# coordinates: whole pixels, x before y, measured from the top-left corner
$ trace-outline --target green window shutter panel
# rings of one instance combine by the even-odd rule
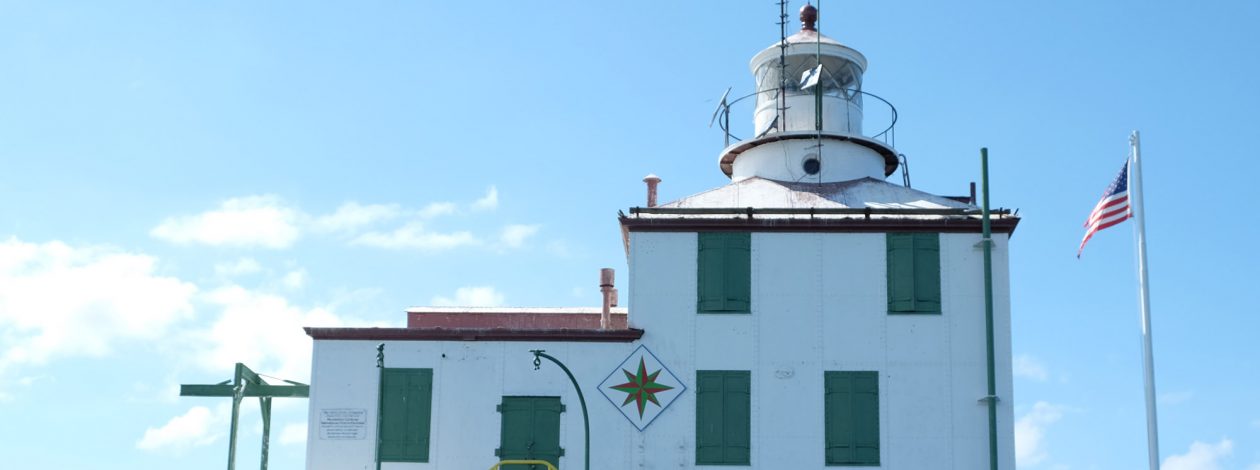
[[[854,450],[853,445],[854,421],[851,415],[851,410],[845,405],[849,400],[849,396],[851,392],[850,382],[839,372],[825,372],[825,393],[824,410],[825,422],[826,464],[832,464],[853,461]]]
[[[727,237],[725,270],[725,291],[726,311],[741,312],[749,312],[751,284],[751,233],[729,233]]]
[[[514,459],[537,460],[545,460],[559,467],[559,459],[565,452],[560,446],[560,414],[565,410],[558,397],[530,397],[503,397],[503,402],[498,408],[501,413],[501,439],[500,448],[496,450],[496,456],[503,460]],[[536,469],[531,469],[532,465],[514,465],[501,467],[506,470],[540,470],[540,466]]]
[[[825,461],[827,465],[879,465],[878,373],[869,371],[827,371],[825,375]]]
[[[381,461],[404,462],[428,462],[429,452],[432,388],[432,369],[417,369],[387,368],[382,370],[381,401],[379,409],[380,437],[378,452]]]
[[[916,311],[923,312],[941,312],[939,233],[917,233],[914,238],[915,290],[915,297]]]
[[[887,275],[888,311],[893,312],[922,313],[941,313],[940,264],[939,233],[888,233],[886,237],[887,243]]]
[[[698,307],[699,312],[748,312],[750,303],[751,279],[750,240],[751,234],[746,232],[726,233],[707,233],[703,232],[698,234],[698,263],[697,267]]]
[[[750,459],[750,373],[746,371],[697,371],[696,461],[697,465],[749,465]]]
[[[723,461],[723,414],[722,397],[723,377],[719,372],[709,371],[697,371],[697,401],[696,432],[697,464],[715,463]]]
[[[853,379],[853,385],[854,393],[853,398],[854,416],[857,427],[855,434],[856,461],[860,463],[875,464],[879,462],[879,416],[878,393],[878,375],[873,372],[855,372]]]
[[[699,233],[698,238],[699,251],[697,279],[698,283],[698,309],[702,312],[722,311],[725,307],[724,286],[724,263],[725,239],[716,233]]]
[[[888,233],[886,237],[887,243],[887,277],[888,311],[893,312],[915,312],[915,281],[914,246],[913,234],[901,233]]]
[[[725,428],[724,438],[725,448],[725,462],[729,464],[748,464],[750,460],[750,436],[751,432],[750,413],[750,373],[745,371],[732,371],[725,374],[723,409]]]

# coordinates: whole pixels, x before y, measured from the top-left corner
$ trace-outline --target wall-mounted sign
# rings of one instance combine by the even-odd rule
[[[367,416],[366,409],[342,408],[320,409],[319,438],[325,440],[360,440],[366,438],[367,422]]]
[[[641,345],[618,366],[599,386],[601,392],[639,431],[643,431],[649,424],[686,390],[685,385],[652,353],[645,346]]]

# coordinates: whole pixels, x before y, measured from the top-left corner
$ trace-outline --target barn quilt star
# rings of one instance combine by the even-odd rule
[[[656,393],[663,392],[675,388],[655,382],[661,371],[660,368],[651,374],[647,373],[646,366],[642,356],[636,374],[625,369],[621,369],[629,382],[609,387],[611,389],[627,393],[623,406],[632,402],[636,402],[639,416],[643,417],[646,403],[650,402],[656,405],[661,406],[656,397]]]

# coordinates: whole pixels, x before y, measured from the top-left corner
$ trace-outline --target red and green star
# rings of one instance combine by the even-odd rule
[[[649,402],[661,406],[655,394],[675,388],[655,382],[661,371],[660,369],[648,375],[644,360],[641,356],[637,373],[635,373],[622,369],[628,381],[622,384],[608,387],[628,394],[622,406],[636,401],[639,417],[642,418],[645,410],[645,404]]]

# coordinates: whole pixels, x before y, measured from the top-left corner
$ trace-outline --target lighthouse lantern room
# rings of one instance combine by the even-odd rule
[[[724,127],[728,129],[728,140],[734,136],[729,131],[730,106],[743,99],[755,98],[753,137],[730,145],[720,154],[720,168],[734,180],[755,176],[786,181],[833,182],[869,177],[881,179],[893,173],[899,164],[897,154],[889,144],[896,111],[885,101],[862,90],[862,79],[868,60],[859,52],[817,31],[818,9],[808,4],[801,9],[801,30],[758,53],[749,64],[757,86],[753,93],[722,107]],[[868,96],[890,111],[890,121],[871,137],[863,133],[863,101]]]

